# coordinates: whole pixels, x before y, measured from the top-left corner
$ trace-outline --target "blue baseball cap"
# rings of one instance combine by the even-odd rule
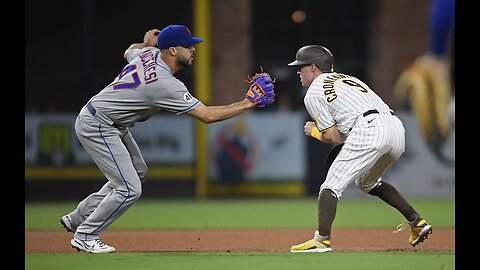
[[[157,48],[163,49],[171,47],[180,46],[188,47],[195,44],[199,43],[204,40],[201,38],[192,37],[190,30],[186,26],[180,25],[169,25],[160,31],[157,37]]]

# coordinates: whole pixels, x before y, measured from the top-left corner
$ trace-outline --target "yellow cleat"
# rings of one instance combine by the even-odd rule
[[[402,231],[403,230],[408,227],[410,227],[410,232],[409,243],[414,247],[419,243],[423,242],[424,240],[428,238],[428,235],[432,233],[432,226],[427,223],[425,219],[420,218],[412,222],[406,222],[401,224],[397,226],[397,228],[396,232]]]
[[[312,252],[316,252],[320,253],[333,251],[331,247],[330,249],[330,240],[325,238],[320,235],[319,234],[318,230],[314,233],[314,238],[305,242],[301,244],[292,246],[290,250],[292,252],[305,252],[303,253]],[[324,240],[321,239],[323,238]]]

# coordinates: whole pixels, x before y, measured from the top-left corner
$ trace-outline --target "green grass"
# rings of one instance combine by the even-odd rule
[[[402,251],[380,252],[336,252],[321,254],[295,254],[284,252],[237,253],[207,252],[166,252],[95,254],[75,253],[25,253],[25,270],[58,269],[78,270],[91,269],[138,270],[159,269],[207,269],[212,270],[259,269],[263,270],[274,269],[326,269],[330,270],[343,269],[363,270],[380,269],[384,270],[393,269],[455,269],[455,252]],[[316,224],[316,198],[295,199],[254,199],[196,200],[141,200],[131,208],[110,227],[111,230],[119,229],[168,228],[182,229],[195,228],[314,228]],[[405,219],[394,209],[375,198],[366,197],[361,199],[343,199],[339,202],[334,227],[338,228],[375,227],[393,228]],[[57,222],[61,216],[73,210],[78,202],[27,203],[25,205],[25,229],[40,230],[64,230]],[[435,227],[455,227],[455,199],[409,199],[410,203]]]
[[[262,253],[183,253],[173,252],[171,253],[124,253],[102,254],[95,255],[82,253],[76,254],[27,254],[26,259],[26,269],[32,270],[41,269],[57,269],[80,270],[88,269],[119,270],[179,269],[216,270],[254,269],[269,270],[293,269],[364,270],[380,269],[384,270],[395,269],[403,270],[408,269],[455,269],[455,252],[336,252],[320,254]]]
[[[188,228],[311,228],[316,226],[316,211],[317,203],[315,198],[295,199],[235,199],[198,201],[194,200],[140,200],[134,205],[109,228],[112,230],[116,229],[159,228],[173,228],[177,229]],[[373,197],[364,199],[343,199],[339,202],[334,226],[338,228],[355,227],[394,227],[405,220],[396,210]],[[25,229],[61,229],[57,222],[61,216],[73,210],[78,202],[57,202],[53,203],[25,203]],[[453,199],[411,199],[411,204],[432,224],[436,227],[455,227],[455,203]]]

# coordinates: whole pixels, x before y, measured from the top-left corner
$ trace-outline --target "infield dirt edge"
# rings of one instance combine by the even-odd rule
[[[101,237],[104,242],[116,248],[118,252],[289,252],[290,246],[303,242],[313,237],[313,229],[193,229],[165,230],[111,230],[104,233]],[[391,229],[366,228],[354,229],[337,228],[332,230],[332,247],[334,251],[455,251],[455,228],[434,228],[428,239],[414,247],[408,243],[409,231],[403,231],[395,234]],[[25,253],[55,253],[78,252],[69,245],[73,234],[59,230],[42,231],[25,230]]]

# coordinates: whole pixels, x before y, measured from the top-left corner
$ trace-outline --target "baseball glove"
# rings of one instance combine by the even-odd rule
[[[273,103],[276,95],[274,89],[274,83],[276,79],[272,79],[269,73],[263,71],[261,66],[261,73],[256,73],[253,77],[247,76],[247,80],[245,80],[249,86],[249,88],[246,94],[246,98],[247,98],[259,107],[264,107]]]
[[[326,171],[328,171],[330,167],[339,153],[342,148],[344,144],[345,143],[343,143],[335,145],[333,148],[332,147],[326,158],[324,164]]]

